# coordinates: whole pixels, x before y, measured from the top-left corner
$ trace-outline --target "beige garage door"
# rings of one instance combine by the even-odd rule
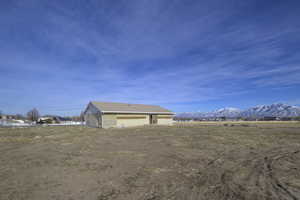
[[[117,126],[119,127],[123,127],[140,126],[149,124],[149,117],[146,115],[118,115],[117,118]]]

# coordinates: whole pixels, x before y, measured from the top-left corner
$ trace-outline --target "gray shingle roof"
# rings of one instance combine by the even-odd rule
[[[105,113],[151,113],[156,114],[154,113],[161,114],[173,114],[171,111],[166,109],[159,106],[154,105],[134,104],[122,103],[104,102],[100,102],[92,101],[91,104],[92,104],[102,112]]]

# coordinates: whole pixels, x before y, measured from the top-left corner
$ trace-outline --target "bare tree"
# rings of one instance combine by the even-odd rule
[[[40,115],[39,114],[38,110],[35,108],[31,110],[27,113],[27,115],[28,119],[32,121],[37,121]]]

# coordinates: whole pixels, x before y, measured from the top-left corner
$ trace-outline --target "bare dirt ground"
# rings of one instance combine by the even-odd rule
[[[0,128],[0,200],[20,200],[24,199],[37,200],[47,199],[68,200],[105,200],[114,199],[143,200],[176,199],[180,200],[205,199],[213,200],[222,199],[272,199],[295,200],[300,199],[300,123],[273,123],[211,124],[181,124],[171,127],[161,127],[157,126],[106,130],[81,127],[44,127],[22,128]]]

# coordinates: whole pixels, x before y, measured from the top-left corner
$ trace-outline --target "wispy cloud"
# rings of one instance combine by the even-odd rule
[[[195,101],[204,103],[212,100],[233,99],[238,96],[241,102],[256,90],[300,85],[300,60],[299,49],[300,33],[299,15],[293,2],[288,4],[262,2],[212,1],[203,3],[198,1],[97,1],[79,1],[73,2],[51,1],[46,2],[31,0],[25,2],[13,1],[6,6],[10,12],[2,12],[0,20],[3,30],[0,34],[0,71],[2,75],[0,83],[8,86],[0,90],[0,95],[7,97],[0,100],[0,107],[5,105],[7,111],[25,110],[33,106],[44,108],[44,112],[52,112],[47,105],[51,104],[57,108],[70,102],[74,105],[82,105],[91,100],[119,101],[162,104],[171,107],[176,104],[178,110],[182,111],[178,105]],[[66,111],[73,106],[65,106]]]

